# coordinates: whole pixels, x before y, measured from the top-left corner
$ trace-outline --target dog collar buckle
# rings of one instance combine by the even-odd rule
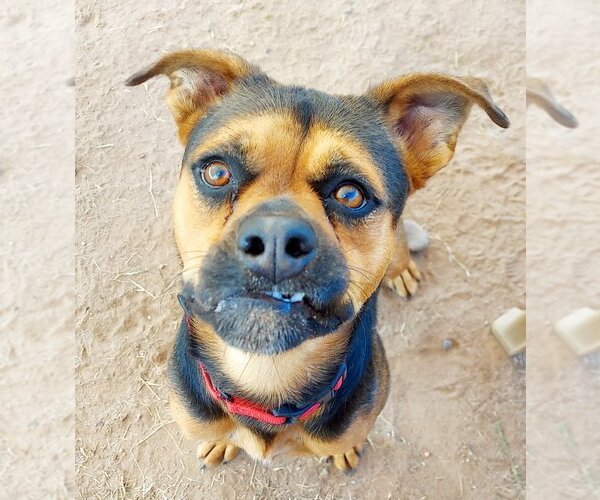
[[[287,417],[286,420],[285,424],[293,424],[297,423],[299,419],[295,416],[289,416],[291,417]]]
[[[294,405],[289,404],[287,405],[283,405],[270,411],[274,416],[286,418],[286,423],[296,423],[300,418],[306,410],[306,408],[298,408]]]
[[[221,399],[225,401],[231,402],[233,401],[233,397],[227,393],[223,392],[217,388],[216,389]]]

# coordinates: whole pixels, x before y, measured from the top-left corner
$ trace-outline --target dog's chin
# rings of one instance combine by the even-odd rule
[[[236,296],[219,300],[215,307],[200,307],[192,308],[192,314],[212,326],[215,331],[227,344],[247,352],[273,355],[293,348],[307,340],[332,333],[355,315],[351,303],[340,304],[321,309],[316,308],[300,294],[298,295],[289,297],[275,297],[264,295],[254,295]]]

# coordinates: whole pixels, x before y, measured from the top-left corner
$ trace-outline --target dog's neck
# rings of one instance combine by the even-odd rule
[[[345,324],[336,331],[325,336],[307,340],[293,349],[272,355],[249,353],[228,345],[215,333],[192,319],[189,323],[191,337],[203,347],[202,352],[211,352],[208,362],[217,375],[227,380],[234,392],[268,407],[275,407],[291,401],[301,401],[308,386],[326,384],[343,361],[352,332],[352,323]]]

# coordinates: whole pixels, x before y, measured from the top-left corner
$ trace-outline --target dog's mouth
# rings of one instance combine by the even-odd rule
[[[332,333],[355,315],[354,306],[348,292],[347,270],[342,255],[333,248],[322,246],[314,261],[300,273],[278,281],[251,271],[236,258],[237,252],[230,248],[226,239],[203,263],[197,283],[185,282],[182,295],[186,312],[212,328],[227,344],[245,351],[272,354],[293,348],[306,340]]]
[[[263,293],[268,297],[270,297],[274,300],[285,303],[292,304],[296,303],[303,302],[305,298],[305,292],[296,292],[292,294],[285,294],[275,290],[272,291]]]
[[[314,305],[310,301],[304,292],[284,293],[274,289],[274,290],[234,297],[227,298],[219,301],[214,311],[215,313],[226,312],[227,309],[242,301],[251,301],[260,304],[261,302],[276,309],[281,312],[290,312],[304,310],[318,312]]]
[[[180,294],[180,302],[187,314],[197,317],[212,326],[218,335],[227,343],[245,351],[272,354],[293,348],[305,340],[333,332],[354,316],[355,310],[349,302],[337,300],[330,303],[320,303],[317,297],[303,291],[283,291],[276,289],[262,291],[249,291],[227,294],[222,291],[217,298],[206,290]]]

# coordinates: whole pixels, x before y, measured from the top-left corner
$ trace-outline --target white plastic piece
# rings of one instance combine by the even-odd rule
[[[526,315],[524,310],[514,307],[509,310],[504,314],[494,321],[491,328],[494,335],[509,355],[513,356],[524,351],[526,346]]]
[[[600,349],[600,311],[589,308],[582,308],[569,315],[555,323],[554,328],[556,332],[565,343],[578,355],[586,355],[596,350]]]

